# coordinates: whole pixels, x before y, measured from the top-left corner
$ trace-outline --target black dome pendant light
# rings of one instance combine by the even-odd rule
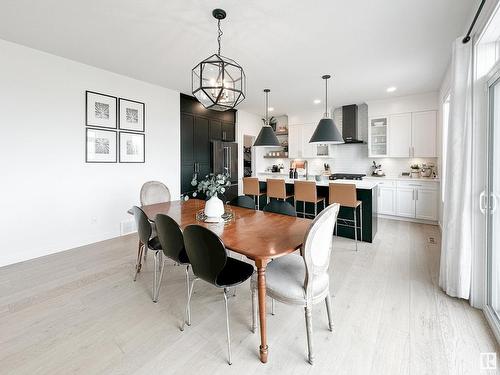
[[[201,61],[196,67],[192,69],[192,93],[205,108],[220,111],[224,111],[234,108],[244,100],[246,95],[246,78],[242,67],[235,61],[221,55],[221,39],[222,33],[220,25],[221,21],[226,18],[226,12],[221,9],[213,9],[212,16],[218,20],[218,52]]]
[[[269,106],[268,97],[270,89],[264,89],[266,97],[266,108],[265,113],[266,113],[264,126],[262,127],[256,140],[255,141],[253,146],[282,147],[273,129],[269,124],[268,113]]]
[[[325,75],[321,78],[325,80],[325,110],[324,117],[319,122],[309,142],[309,143],[330,144],[343,144],[344,140],[336,125],[330,115],[328,111],[328,79],[332,77],[329,75]]]

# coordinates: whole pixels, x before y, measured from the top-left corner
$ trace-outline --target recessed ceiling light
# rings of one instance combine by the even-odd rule
[[[274,112],[274,107],[269,107],[268,110],[272,112],[273,110]]]
[[[314,102],[314,104],[320,104],[321,102],[321,100],[320,99],[316,99],[312,102]]]
[[[390,87],[389,87],[385,90],[389,93],[391,93],[396,91],[397,89],[396,87],[392,86]]]

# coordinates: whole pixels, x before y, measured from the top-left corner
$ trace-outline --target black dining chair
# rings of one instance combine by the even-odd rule
[[[189,287],[190,283],[189,278],[189,270],[190,266],[189,259],[185,250],[183,234],[177,222],[167,215],[163,214],[158,214],[155,219],[157,234],[164,256],[174,261],[179,265],[186,265],[186,270],[185,268],[187,291],[187,298],[189,298]],[[156,292],[156,300],[158,300],[161,283],[165,267],[165,258],[161,265],[161,269],[158,286]],[[191,325],[189,309],[188,314],[187,324]]]
[[[228,363],[231,364],[231,348],[228,307],[227,295],[229,288],[237,286],[247,280],[253,273],[254,269],[252,265],[236,259],[227,256],[226,248],[219,237],[207,228],[197,225],[188,225],[184,231],[184,239],[186,251],[192,266],[192,270],[195,276],[191,284],[186,311],[186,315],[190,308],[189,306],[194,287],[195,282],[200,279],[218,288],[223,289],[223,293],[225,305],[228,352]],[[180,330],[184,330],[184,321]]]
[[[263,211],[265,212],[269,212],[296,217],[297,215],[296,210],[293,205],[285,201],[276,200],[272,200],[264,207]]]
[[[229,203],[229,205],[241,207],[255,210],[255,204],[254,200],[251,197],[243,195],[242,196],[238,196],[232,199]]]
[[[139,249],[137,258],[136,271],[134,277],[135,282],[141,269],[141,259],[144,252],[150,250],[154,252],[154,274],[152,296],[153,302],[156,302],[157,294],[157,290],[159,283],[158,267],[161,260],[162,254],[161,250],[162,250],[160,242],[157,236],[152,237],[153,230],[150,222],[147,216],[141,208],[134,206],[132,210],[136,224],[140,242],[142,244]]]

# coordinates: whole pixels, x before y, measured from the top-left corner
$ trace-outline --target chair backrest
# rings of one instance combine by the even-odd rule
[[[141,208],[134,206],[132,209],[140,241],[147,246],[152,234],[152,229],[151,224],[147,216]]]
[[[216,286],[217,277],[225,266],[227,259],[227,253],[224,245],[219,237],[207,228],[197,225],[188,225],[184,231],[184,241],[187,254],[191,264],[194,275]]]
[[[260,187],[258,178],[252,177],[246,177],[244,178],[243,179],[243,194],[248,195],[256,195],[260,194]]]
[[[329,267],[331,251],[333,246],[333,232],[340,206],[337,202],[326,208],[314,219],[305,236],[304,243],[302,247],[302,255],[304,259],[306,267],[306,276],[304,282],[304,288],[306,292],[306,298],[312,298],[313,284],[315,277],[327,272]]]
[[[294,192],[295,200],[300,201],[317,203],[317,191],[316,182],[312,181],[294,181]]]
[[[329,186],[329,204],[338,203],[342,206],[349,207],[356,207],[357,198],[356,191],[356,184],[330,183]]]
[[[283,201],[273,200],[264,207],[263,211],[297,217],[296,208],[289,203],[285,201]]]
[[[180,263],[179,255],[184,248],[184,241],[182,232],[179,226],[176,221],[169,216],[164,214],[158,214],[155,219],[157,234],[159,240],[164,254],[168,257]]]
[[[229,203],[230,205],[234,206],[243,207],[241,208],[255,209],[255,201],[251,198],[247,196],[243,195],[244,196],[238,196],[232,199]]]
[[[285,180],[283,179],[267,179],[266,182],[267,183],[266,194],[269,198],[273,198],[284,199],[286,198],[286,191]]]
[[[141,189],[140,194],[140,201],[142,206],[154,204],[158,203],[169,202],[171,198],[170,192],[166,185],[161,182],[157,181],[149,181],[144,183]]]

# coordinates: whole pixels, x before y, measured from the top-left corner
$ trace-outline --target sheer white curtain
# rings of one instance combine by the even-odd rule
[[[468,299],[470,295],[472,264],[472,140],[472,54],[473,42],[463,44],[460,37],[454,42],[452,59],[449,124],[443,138],[447,137],[448,144],[446,157],[445,198],[443,209],[443,233],[439,281],[440,287],[450,296]]]

